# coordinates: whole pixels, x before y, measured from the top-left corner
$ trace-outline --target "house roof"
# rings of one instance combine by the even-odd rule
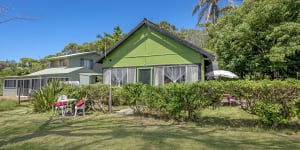
[[[49,68],[38,71],[27,75],[25,75],[25,77],[36,76],[46,75],[59,74],[66,74],[79,70],[85,68],[83,67],[79,67],[67,68],[61,67],[59,68]]]
[[[53,60],[57,59],[66,58],[77,56],[89,54],[95,53],[96,54],[98,53],[95,51],[90,51],[92,52],[87,52],[77,53],[66,55],[65,55],[54,57],[46,58],[49,60]]]
[[[103,74],[97,73],[79,73],[80,75],[91,76],[96,76],[101,75]]]
[[[126,35],[123,39],[119,41],[104,54],[101,54],[99,59],[95,62],[99,63],[103,62],[103,58],[104,59],[106,55],[108,55],[115,49],[119,46],[125,41],[139,29],[145,25],[158,32],[184,45],[207,57],[213,60],[215,59],[215,57],[212,53],[208,52],[205,50],[196,46],[181,38],[169,32],[162,29],[155,24],[145,18],[142,22],[141,22]]]

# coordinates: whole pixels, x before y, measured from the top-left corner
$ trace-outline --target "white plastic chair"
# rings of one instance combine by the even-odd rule
[[[78,115],[77,114],[77,112],[80,108],[83,112],[83,116],[85,116],[85,109],[86,105],[85,107],[86,100],[80,100],[77,104],[76,102],[75,109],[75,115],[74,116]]]
[[[59,95],[57,102],[61,102],[63,104],[58,106],[56,104],[55,109],[55,114],[57,110],[60,109],[61,109],[62,113],[62,116],[65,116],[65,110],[67,106],[68,101],[67,100],[67,96],[65,95],[61,95],[60,97]],[[66,102],[64,105],[63,102]]]

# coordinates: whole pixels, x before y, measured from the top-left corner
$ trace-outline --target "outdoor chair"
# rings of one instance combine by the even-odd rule
[[[65,110],[68,104],[67,97],[66,95],[63,95],[59,96],[59,97],[56,103],[55,104],[55,114],[57,110],[60,109],[61,109],[62,113],[62,116],[66,115],[65,114]]]
[[[229,106],[236,105],[236,103],[235,96],[230,96],[228,100],[229,104]]]
[[[85,100],[81,100],[75,104],[75,115],[74,116],[78,115],[77,114],[77,112],[80,108],[83,112],[83,117],[85,114],[85,110],[86,104],[85,106],[86,101]]]

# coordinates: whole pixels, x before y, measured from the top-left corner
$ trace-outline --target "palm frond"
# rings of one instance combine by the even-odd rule
[[[207,23],[211,15],[212,9],[212,7],[213,3],[210,3],[208,9],[204,22]]]
[[[203,6],[206,1],[207,0],[199,0],[198,2],[194,7],[193,12],[192,10],[192,15],[194,15],[200,8],[201,10],[202,4]]]
[[[201,10],[199,14],[198,15],[198,19],[197,24],[199,24],[199,23],[204,16],[205,13],[208,13],[209,7],[210,6],[209,3],[206,3],[202,9]]]

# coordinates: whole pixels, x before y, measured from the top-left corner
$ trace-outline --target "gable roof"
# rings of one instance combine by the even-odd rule
[[[85,68],[83,67],[78,67],[68,68],[60,67],[58,68],[49,68],[38,71],[27,75],[25,75],[25,77],[32,76],[50,75],[57,74],[66,74],[79,70]]]
[[[79,56],[89,54],[93,54],[94,53],[98,55],[96,51],[93,51],[89,52],[85,52],[77,53],[66,55],[59,56],[47,58],[48,60],[52,60],[66,58],[77,56]]]
[[[103,58],[104,59],[106,55],[108,55],[115,49],[119,46],[125,41],[139,29],[145,25],[158,32],[180,43],[188,47],[205,56],[210,59],[214,60],[215,58],[215,57],[212,53],[208,52],[203,49],[198,47],[179,37],[169,32],[162,29],[155,24],[145,18],[143,18],[145,19],[141,22],[126,35],[123,39],[119,41],[113,46],[105,53],[101,54],[99,59],[95,62],[99,63],[103,62]]]

